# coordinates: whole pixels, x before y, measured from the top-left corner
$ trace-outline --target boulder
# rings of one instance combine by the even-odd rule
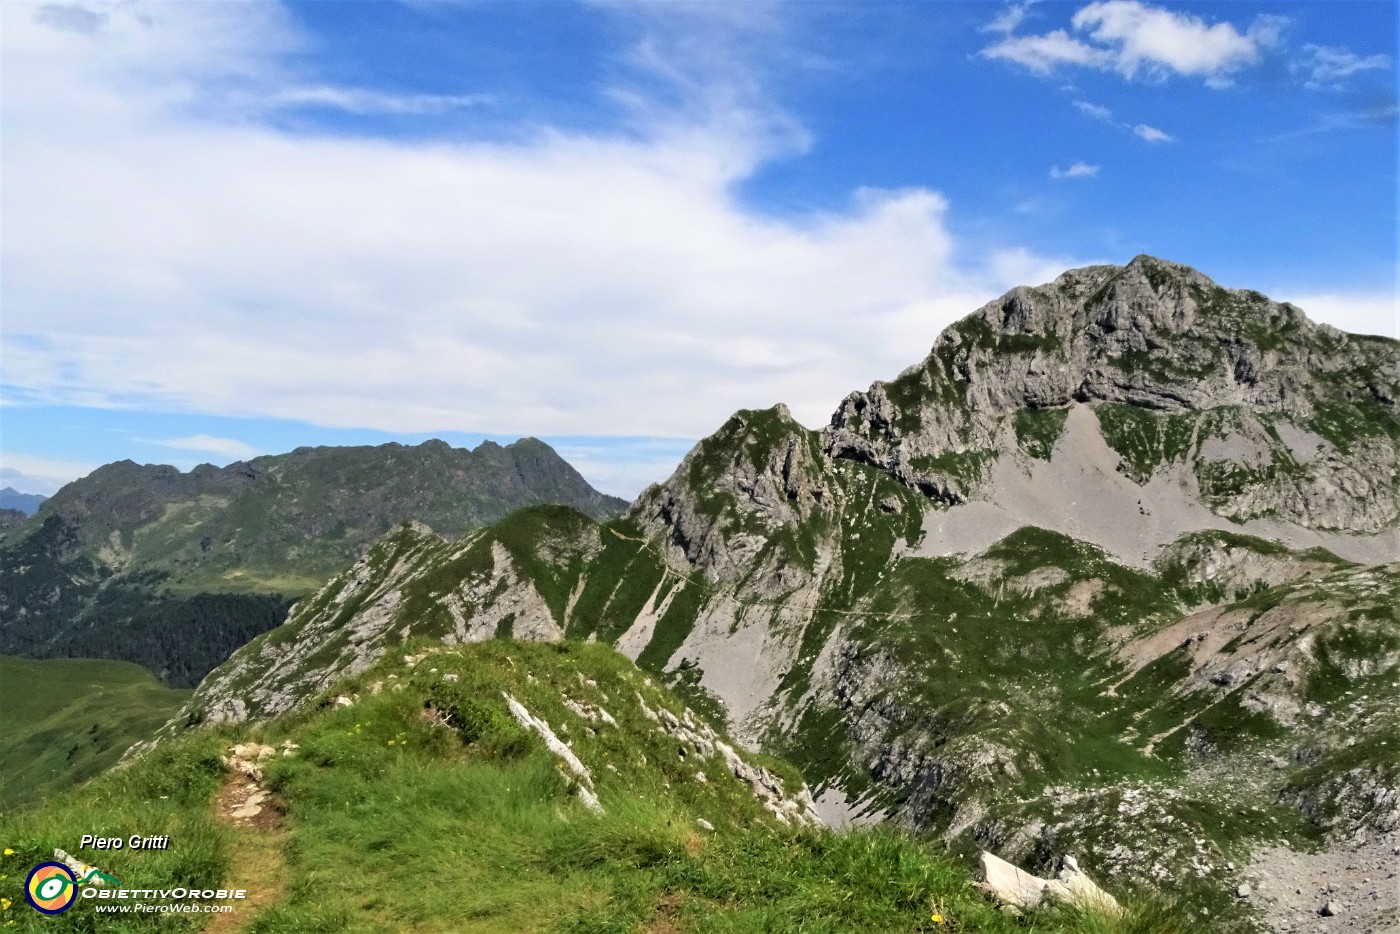
[[[1121,915],[1122,909],[1116,899],[1097,885],[1089,876],[1081,871],[1073,857],[1067,857],[1057,879],[1045,879],[1034,875],[984,850],[980,857],[980,890],[1001,902],[1018,909],[1034,909],[1047,897],[1084,909],[1114,916]]]
[[[1040,902],[1050,881],[1026,872],[1014,865],[984,850],[980,856],[980,881],[977,888],[999,901],[1018,908],[1035,908]]]

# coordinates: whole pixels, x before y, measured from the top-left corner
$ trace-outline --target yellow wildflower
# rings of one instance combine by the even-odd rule
[[[8,911],[11,905],[11,900],[7,898],[0,898],[0,909]]]
[[[9,848],[5,848],[3,852],[5,856],[9,856],[14,854],[14,850]]]

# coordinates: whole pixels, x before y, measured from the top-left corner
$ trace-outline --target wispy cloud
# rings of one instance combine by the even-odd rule
[[[1107,107],[1082,100],[1075,100],[1072,105],[1083,114],[1098,121],[1112,123],[1113,119],[1112,111]]]
[[[1092,46],[1072,36],[1062,28],[1043,35],[1009,37],[982,50],[980,54],[987,58],[1011,61],[1021,65],[1038,74],[1048,74],[1061,64],[1095,68],[1107,68],[1113,63],[1110,51]]]
[[[496,98],[489,94],[444,95],[434,94],[393,94],[367,89],[324,86],[281,89],[263,98],[261,103],[273,107],[312,107],[336,109],[358,114],[436,114],[458,109],[496,103]]]
[[[1304,59],[1294,63],[1294,70],[1306,75],[1306,85],[1311,88],[1329,87],[1339,89],[1346,87],[1346,79],[1360,72],[1387,69],[1392,63],[1391,57],[1384,54],[1360,55],[1344,47],[1332,47],[1309,44],[1304,46]]]
[[[1015,213],[1028,216],[1035,215],[1051,215],[1062,208],[1062,203],[1057,200],[1037,197],[1022,200],[1013,205],[1012,209]]]
[[[1037,0],[1024,0],[1024,2],[1014,2],[1006,4],[998,15],[982,27],[982,31],[1004,34],[1010,34],[1021,24],[1030,8]]]
[[[663,481],[669,476],[697,439],[650,438],[561,438],[548,440],[560,455],[585,476],[594,487],[604,492],[630,499],[635,497],[649,484]]]
[[[109,18],[107,13],[78,6],[54,3],[48,3],[40,6],[35,14],[37,20],[53,28],[87,36],[95,34],[105,26]]]
[[[1074,100],[1072,105],[1083,114],[1093,119],[1130,132],[1139,138],[1150,143],[1174,142],[1175,138],[1164,131],[1144,123],[1132,124],[1121,122],[1115,119],[1112,112],[1109,108],[1081,100]]]
[[[0,486],[10,486],[23,493],[50,495],[66,484],[91,472],[99,465],[29,456],[6,450],[0,453]]]
[[[1132,129],[1134,134],[1140,138],[1150,143],[1169,142],[1175,141],[1175,138],[1169,134],[1155,127],[1145,124],[1136,124]]]
[[[1097,176],[1100,170],[1100,166],[1086,163],[1082,161],[1077,161],[1066,167],[1052,166],[1049,171],[1049,176],[1053,179],[1059,180],[1064,179],[1087,178]]]
[[[1306,137],[1342,131],[1371,130],[1381,129],[1393,132],[1396,127],[1400,110],[1395,103],[1357,110],[1326,113],[1319,115],[1308,125],[1269,137],[1268,141],[1273,143],[1286,142]]]
[[[1157,81],[1171,75],[1201,78],[1212,87],[1226,87],[1234,73],[1261,60],[1261,51],[1277,43],[1284,20],[1275,16],[1258,16],[1243,30],[1227,22],[1209,23],[1193,15],[1177,13],[1133,0],[1104,0],[1084,6],[1071,17],[1072,32],[1060,28],[1041,35],[1014,36],[1007,30],[1004,38],[980,51],[984,57],[1016,63],[1038,74],[1048,74],[1063,65],[1113,71],[1130,80],[1141,77]]]
[[[150,439],[149,443],[173,449],[210,453],[233,459],[243,460],[256,456],[259,452],[251,446],[239,440],[212,436],[205,434],[196,434],[188,437],[160,440]]]

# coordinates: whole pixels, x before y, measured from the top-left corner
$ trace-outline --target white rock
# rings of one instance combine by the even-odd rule
[[[1038,905],[1049,882],[1024,871],[984,850],[979,859],[980,888],[987,894],[1006,904],[1019,908],[1032,908]]]
[[[503,693],[512,714],[522,727],[536,732],[543,738],[548,749],[562,760],[578,778],[580,783],[579,795],[585,806],[597,812],[603,811],[601,805],[593,789],[593,782],[591,774],[571,748],[558,738],[547,722],[531,715],[523,705],[509,694]]]
[[[1065,860],[1065,867],[1056,880],[1043,879],[1027,872],[984,850],[979,859],[980,878],[979,889],[1007,905],[1019,909],[1030,909],[1038,906],[1045,897],[1057,899],[1080,908],[1114,916],[1121,915],[1122,909],[1118,902],[1077,868],[1077,862],[1071,856]]]

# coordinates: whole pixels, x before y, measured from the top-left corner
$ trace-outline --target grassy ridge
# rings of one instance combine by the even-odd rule
[[[146,738],[173,715],[191,692],[164,687],[145,669],[133,663],[91,659],[58,659],[41,661],[0,656],[0,684],[4,684],[4,701],[0,705],[0,809],[55,794],[110,767],[131,744]]]
[[[1000,911],[968,884],[967,868],[942,850],[891,832],[797,830],[778,824],[719,760],[679,755],[676,741],[660,731],[639,704],[683,714],[681,703],[622,657],[597,644],[529,645],[499,640],[432,653],[409,669],[397,655],[333,689],[358,696],[352,707],[316,703],[255,729],[204,731],[165,745],[133,766],[101,776],[75,793],[0,819],[0,844],[14,851],[0,865],[0,892],[19,931],[198,930],[200,916],[132,914],[119,925],[100,918],[83,902],[58,918],[42,918],[24,904],[19,889],[25,871],[60,846],[73,852],[80,834],[170,833],[170,851],[103,853],[97,861],[126,885],[213,884],[236,878],[282,891],[273,905],[234,920],[262,934],[400,930],[427,932],[621,932],[918,931],[1175,934],[1193,929],[1162,905],[1133,902],[1128,919],[1113,922],[1053,907],[1019,920]],[[238,831],[212,818],[214,796],[223,778],[218,751],[243,738],[299,744],[294,755],[273,759],[266,782],[286,808],[280,878],[250,881],[237,853]],[[605,812],[595,815],[578,800],[578,780],[505,710],[504,690],[554,727],[590,770]],[[585,720],[565,707],[565,700],[610,711],[618,725]]]

